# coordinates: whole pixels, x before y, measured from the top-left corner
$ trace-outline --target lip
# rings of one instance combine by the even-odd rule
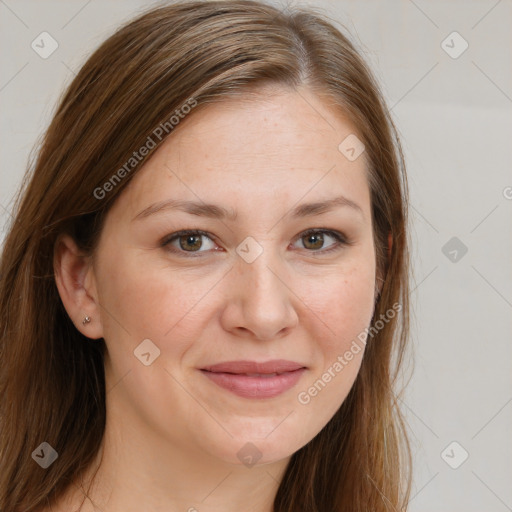
[[[282,360],[274,360],[265,362],[245,361],[235,361],[220,363],[199,369],[203,374],[219,386],[241,397],[257,399],[270,398],[280,395],[294,386],[299,380],[306,369],[304,365],[292,361]]]

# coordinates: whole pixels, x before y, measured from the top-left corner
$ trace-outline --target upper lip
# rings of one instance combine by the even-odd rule
[[[289,372],[304,368],[305,366],[297,362],[285,360],[274,360],[263,362],[259,362],[244,360],[240,361],[234,361],[224,362],[208,366],[200,369],[212,372],[221,373],[246,374],[246,373],[257,374],[268,374]]]

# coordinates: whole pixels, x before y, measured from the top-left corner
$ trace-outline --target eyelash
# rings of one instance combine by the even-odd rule
[[[328,248],[329,249],[312,250],[304,249],[313,254],[319,253],[324,254],[341,249],[345,246],[353,245],[344,234],[335,230],[312,228],[301,233],[297,238],[297,240],[309,235],[321,233],[330,235],[337,241]],[[182,230],[174,233],[164,238],[161,243],[161,247],[165,247],[171,252],[177,254],[188,254],[184,257],[201,257],[201,253],[206,253],[211,251],[186,251],[172,247],[170,243],[182,236],[191,235],[202,235],[214,242],[212,235],[205,231],[197,229],[195,230]]]

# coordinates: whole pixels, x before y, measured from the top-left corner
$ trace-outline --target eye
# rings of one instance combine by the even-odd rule
[[[198,250],[203,248],[204,244],[201,240],[202,237],[207,238],[213,245],[213,242],[208,233],[200,230],[183,230],[173,234],[162,242],[162,246],[168,247],[171,252],[187,252],[191,253],[206,252]],[[206,247],[207,251],[213,247]]]
[[[345,245],[350,245],[346,238],[342,233],[332,230],[310,229],[300,235],[299,240],[303,240],[304,247],[310,251],[315,252],[325,253],[340,249]],[[325,249],[323,247],[326,240],[326,237],[335,240]]]
[[[189,253],[191,257],[197,256],[191,253],[202,253],[214,250],[216,246],[209,233],[201,230],[181,230],[167,237],[161,242],[161,246],[166,248],[171,252],[178,254]],[[304,240],[304,248],[310,252],[323,254],[340,249],[350,243],[342,233],[332,230],[318,229],[316,228],[305,231],[299,236],[298,240]],[[330,237],[333,241],[327,248],[323,248],[325,243]],[[205,238],[210,242],[210,246],[204,244],[201,238]]]

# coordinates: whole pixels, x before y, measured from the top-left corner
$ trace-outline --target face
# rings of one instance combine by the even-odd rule
[[[360,335],[370,323],[375,299],[375,259],[365,155],[349,160],[337,146],[356,129],[312,92],[277,89],[252,98],[231,100],[196,111],[181,123],[128,185],[109,212],[87,280],[99,304],[98,313],[108,352],[105,359],[107,390],[116,385],[115,406],[123,418],[177,448],[194,450],[229,463],[243,464],[252,456],[259,464],[285,459],[307,443],[324,427],[344,401],[358,373],[364,350]],[[329,202],[333,203],[307,208],[307,204]],[[151,205],[176,202],[158,209]],[[178,201],[197,204],[180,207]]]

